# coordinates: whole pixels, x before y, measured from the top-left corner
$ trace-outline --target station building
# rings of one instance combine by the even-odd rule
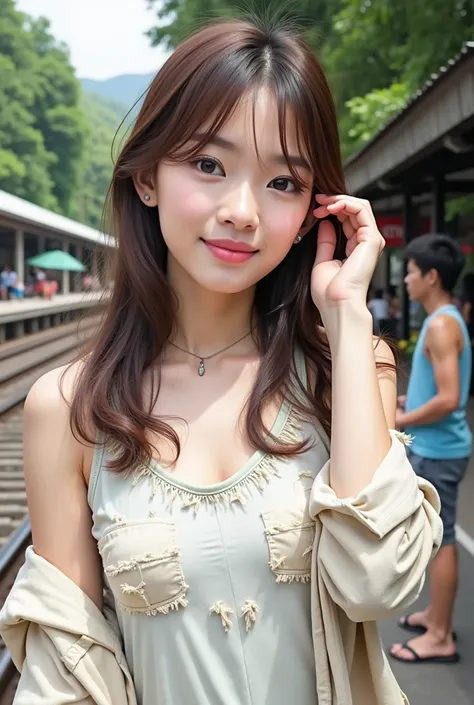
[[[104,275],[103,261],[106,250],[114,244],[112,238],[92,228],[0,190],[0,270],[6,263],[16,271],[19,282],[26,283],[32,271],[26,262],[31,257],[49,250],[59,249],[69,253],[78,259],[85,265],[87,272],[102,279]],[[66,294],[81,291],[81,278],[84,274],[72,274],[68,272],[47,272],[59,285],[59,293]]]
[[[403,303],[403,337],[407,337],[409,324],[408,298],[403,284],[404,265],[401,255],[403,246],[418,235],[429,232],[446,233],[459,240],[467,256],[467,268],[474,269],[474,42],[467,42],[460,53],[441,68],[408,101],[404,108],[381,130],[344,164],[349,189],[352,194],[370,200],[380,228],[387,244],[374,278],[375,287],[386,288],[391,284],[398,286]],[[473,212],[450,218],[450,205],[455,198],[473,199]]]

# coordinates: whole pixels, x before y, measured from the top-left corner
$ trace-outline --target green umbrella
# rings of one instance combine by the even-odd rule
[[[86,267],[77,259],[68,253],[61,250],[54,250],[50,251],[47,251],[26,260],[29,265],[46,269],[71,271],[82,272],[86,270]]]

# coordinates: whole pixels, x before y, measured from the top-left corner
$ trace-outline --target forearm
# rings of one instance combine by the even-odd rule
[[[402,427],[411,426],[424,425],[438,422],[450,414],[456,408],[450,399],[448,399],[438,394],[421,406],[413,410],[403,413],[401,424]]]
[[[355,496],[370,482],[375,472],[390,448],[391,442],[381,397],[374,354],[371,317],[368,310],[349,307],[339,310],[328,336],[332,355],[332,415],[330,481],[331,486],[339,497]]]

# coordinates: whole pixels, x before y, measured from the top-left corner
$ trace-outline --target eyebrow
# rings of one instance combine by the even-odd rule
[[[208,139],[204,133],[196,133],[192,138],[193,141],[197,141],[205,143],[205,145],[212,145],[233,152],[239,152],[239,147],[231,141],[217,135],[216,135]],[[275,154],[270,157],[270,161],[287,166],[288,162],[294,167],[299,167],[311,171],[311,169],[306,160],[301,155],[289,155],[288,160],[285,158],[284,154]]]

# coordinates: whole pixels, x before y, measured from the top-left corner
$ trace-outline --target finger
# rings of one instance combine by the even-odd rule
[[[329,194],[317,193],[319,194],[315,194],[315,200],[316,200],[320,203],[327,203],[332,202],[338,199],[344,198],[347,197],[343,194]]]
[[[348,240],[346,246],[346,256],[349,257],[358,245],[357,235],[355,233],[352,237],[348,238]]]
[[[358,227],[363,226],[369,226],[373,225],[373,219],[372,215],[360,201],[352,202],[346,199],[337,201],[337,202],[328,204],[327,207],[328,211],[333,214],[340,213],[345,213],[348,217],[355,216]]]
[[[338,221],[339,219],[342,224],[342,228],[345,235],[348,241],[349,239],[353,237],[356,231],[351,222],[350,219],[345,218],[341,218],[341,216],[338,216]]]
[[[321,205],[313,210],[313,215],[314,215],[318,218],[324,218],[328,216],[329,212],[326,206],[325,205]]]
[[[317,249],[316,251],[315,266],[323,262],[330,261],[334,258],[335,249],[337,240],[335,228],[331,222],[327,220],[323,220],[319,226],[317,238]]]

